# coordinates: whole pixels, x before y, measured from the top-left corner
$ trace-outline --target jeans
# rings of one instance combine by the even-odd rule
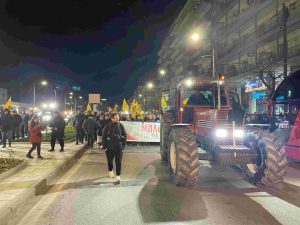
[[[12,134],[12,138],[14,141],[17,137],[18,140],[20,136],[20,132],[21,126],[17,126],[19,127],[14,127],[13,130]]]
[[[31,154],[37,147],[37,155],[40,156],[42,155],[40,155],[41,149],[41,143],[32,143],[32,146],[29,151],[27,155],[31,155]]]
[[[116,175],[119,176],[121,175],[121,164],[123,153],[121,149],[110,149],[106,150],[106,153],[108,165],[108,170],[111,171],[113,170],[113,160],[115,157],[116,171]]]
[[[21,138],[27,137],[28,135],[28,125],[26,124],[22,124],[20,130],[21,134]]]
[[[12,131],[2,131],[2,140],[3,146],[6,146],[6,139],[8,139],[9,146],[11,146],[12,136]]]
[[[80,143],[79,142],[83,143],[84,136],[84,132],[82,128],[76,128],[76,143]]]
[[[94,140],[94,134],[87,134],[88,146],[92,148],[93,148]]]

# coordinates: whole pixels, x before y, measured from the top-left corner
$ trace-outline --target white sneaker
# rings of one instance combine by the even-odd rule
[[[120,176],[116,176],[116,181],[119,182],[120,182]]]
[[[114,178],[115,176],[113,171],[109,171],[108,175],[109,175],[110,178]]]

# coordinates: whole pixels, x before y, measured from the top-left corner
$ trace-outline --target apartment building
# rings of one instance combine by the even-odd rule
[[[211,1],[199,0],[189,0],[186,4],[178,17],[174,22],[158,53],[158,69],[164,68],[167,72],[164,76],[157,77],[164,95],[172,102],[174,98],[174,91],[179,80],[186,76],[212,76],[212,56],[214,51],[216,74],[225,72],[228,83],[240,96],[247,112],[260,112],[264,110],[268,89],[258,80],[258,75],[263,74],[268,82],[268,76],[276,76],[278,84],[284,73],[284,59],[287,59],[287,74],[300,68],[300,0],[215,0]],[[204,37],[197,47],[188,40],[191,33],[200,28]],[[288,13],[282,9],[284,3]]]

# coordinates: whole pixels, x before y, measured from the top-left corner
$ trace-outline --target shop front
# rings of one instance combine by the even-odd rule
[[[259,78],[255,78],[257,79],[250,80],[246,82],[245,87],[245,92],[247,96],[248,94],[248,103],[249,107],[248,109],[248,113],[262,113],[266,111],[267,97],[267,88],[262,82]]]

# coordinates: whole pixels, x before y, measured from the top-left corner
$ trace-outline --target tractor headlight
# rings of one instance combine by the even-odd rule
[[[217,129],[216,132],[216,137],[227,137],[227,130],[225,129]]]
[[[236,130],[235,129],[234,134],[236,138],[240,138],[244,137],[244,131],[242,130]]]

